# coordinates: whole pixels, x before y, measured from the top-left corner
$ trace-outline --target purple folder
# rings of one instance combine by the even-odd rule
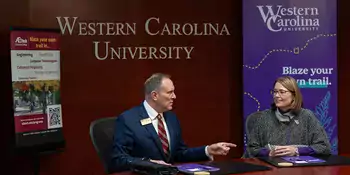
[[[316,163],[322,163],[326,162],[325,160],[317,158],[310,156],[287,156],[283,157],[280,157],[286,161],[297,164],[301,164]]]
[[[181,164],[183,165],[179,165],[176,167],[180,170],[178,171],[185,172],[189,172],[206,171],[211,171],[209,172],[215,171],[219,171],[220,169],[220,168],[209,166],[198,164]]]

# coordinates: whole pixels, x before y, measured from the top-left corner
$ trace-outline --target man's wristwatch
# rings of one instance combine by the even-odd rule
[[[152,159],[144,157],[142,158],[141,159],[141,160],[146,161],[150,161]]]

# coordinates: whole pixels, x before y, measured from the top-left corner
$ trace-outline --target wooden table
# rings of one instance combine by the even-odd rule
[[[267,166],[273,168],[271,169],[273,170],[252,172],[240,174],[241,175],[350,175],[350,166],[319,166],[301,167],[281,168],[277,168],[267,163],[261,161],[257,159],[234,159],[234,161],[238,161],[255,164]],[[115,173],[111,175],[134,175],[134,173],[130,172],[124,172],[122,173]]]
[[[300,167],[281,168],[277,168],[267,163],[261,161],[257,159],[242,159],[236,161],[241,161],[260,165],[264,165],[272,168],[272,170],[255,172],[247,173],[242,173],[245,175],[296,175],[350,175],[350,166],[320,166]]]

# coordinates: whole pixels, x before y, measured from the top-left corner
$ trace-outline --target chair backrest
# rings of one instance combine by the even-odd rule
[[[251,114],[246,118],[245,125],[245,129],[247,144],[249,139],[249,138],[253,129],[254,129],[255,125],[256,122],[263,113],[262,111],[258,111],[256,112],[255,112]],[[249,151],[246,147],[246,149],[243,156],[242,157],[244,158],[248,158],[253,157],[249,152]]]
[[[111,117],[107,118],[104,118],[98,119],[94,121],[90,124],[90,135],[91,139],[96,151],[98,154],[103,164],[106,173],[108,174],[112,173],[112,168],[110,165],[111,155],[112,151],[113,139],[115,124],[116,117]]]

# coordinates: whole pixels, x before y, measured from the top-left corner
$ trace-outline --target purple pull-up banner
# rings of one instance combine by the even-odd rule
[[[304,107],[313,111],[327,132],[332,148],[332,154],[338,154],[337,101],[337,70],[337,1],[329,0],[243,0],[243,52],[244,110],[244,121],[249,114],[270,108],[273,98],[270,92],[273,88],[273,84],[276,79],[281,76],[288,75],[293,77],[297,80],[303,96],[304,102]],[[247,139],[245,134],[244,138],[245,144]]]

